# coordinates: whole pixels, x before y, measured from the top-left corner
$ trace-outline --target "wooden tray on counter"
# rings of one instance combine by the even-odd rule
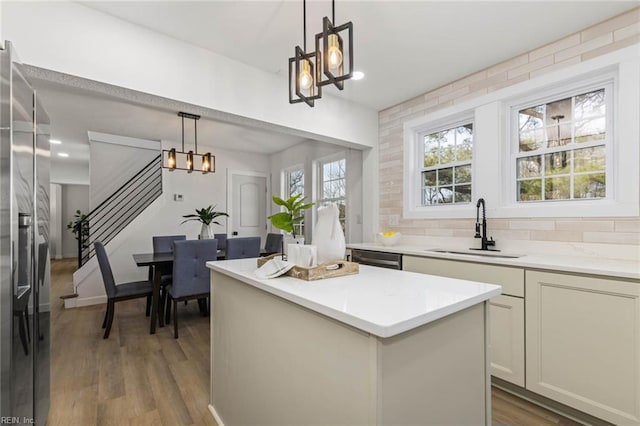
[[[306,268],[308,267],[295,266],[283,275],[309,281],[317,280],[355,274],[359,273],[359,265],[358,263],[341,260],[327,262],[313,267]],[[280,252],[269,256],[257,258],[258,268],[271,259],[281,255]]]

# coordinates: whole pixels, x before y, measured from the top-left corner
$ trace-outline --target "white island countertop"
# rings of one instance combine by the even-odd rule
[[[227,275],[254,287],[283,298],[304,307],[371,334],[384,338],[390,337],[418,327],[487,300],[502,293],[500,286],[476,282],[361,265],[359,274],[313,281],[306,281],[286,276],[267,280],[258,279],[253,273],[257,269],[256,258],[208,262],[207,266],[214,271]]]

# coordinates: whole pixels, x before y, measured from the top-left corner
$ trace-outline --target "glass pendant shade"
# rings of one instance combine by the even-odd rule
[[[168,151],[168,167],[170,171],[171,171],[175,170],[176,164],[176,152],[175,148],[173,148]]]
[[[352,21],[335,27],[328,17],[323,17],[323,31],[315,35],[316,64],[318,64],[316,71],[316,85],[319,87],[330,84],[334,84],[338,89],[343,90],[344,86],[344,80],[350,79],[353,75],[353,26]]]
[[[212,157],[210,153],[207,153],[202,156],[202,170],[203,174],[206,174],[213,171],[213,168]]]
[[[328,39],[328,52],[326,57],[330,70],[337,70],[343,61],[343,56],[341,48],[339,44],[338,36],[335,34],[329,34]]]
[[[189,173],[193,172],[193,160],[194,156],[193,155],[193,151],[189,151],[186,156],[186,160],[187,172]]]

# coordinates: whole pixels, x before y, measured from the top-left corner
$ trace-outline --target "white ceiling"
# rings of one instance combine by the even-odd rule
[[[454,80],[548,43],[637,6],[637,1],[450,1],[338,1],[336,5],[337,24],[350,20],[354,23],[355,67],[367,74],[364,80],[347,82],[343,93],[332,87],[326,90],[374,109],[381,110],[441,86]],[[302,44],[302,0],[285,0],[238,1],[116,1],[82,2],[87,6],[144,27],[210,50],[272,73],[287,75],[287,62],[296,44]],[[53,138],[63,140],[63,145],[53,147],[54,166],[69,161],[88,161],[87,130],[145,139],[180,141],[180,122],[175,110],[149,107],[91,91],[37,81],[36,86],[51,118]],[[275,153],[300,142],[302,138],[262,129],[203,119],[198,122],[198,138],[201,143],[216,147],[263,153]],[[331,1],[309,0],[307,6],[308,43],[310,48],[315,33],[320,31],[322,17],[330,14]],[[71,158],[63,160],[55,156],[60,151],[70,152]]]
[[[365,80],[349,82],[340,95],[377,110],[381,110],[465,76],[553,41],[638,6],[638,1],[544,1],[389,1],[371,0],[367,1],[337,0],[336,5],[336,25],[351,20],[354,25],[354,63],[356,69],[366,73]],[[213,1],[95,1],[83,2],[88,6],[130,22],[221,54],[272,73],[287,75],[288,57],[293,56],[294,46],[302,44],[302,0]],[[307,42],[309,51],[313,50],[313,35],[321,31],[322,16],[331,16],[331,1],[309,0],[307,4]]]

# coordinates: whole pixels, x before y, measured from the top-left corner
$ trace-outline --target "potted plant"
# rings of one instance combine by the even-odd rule
[[[81,212],[80,210],[76,210],[74,216],[74,220],[68,222],[67,229],[71,229],[74,236],[76,240],[82,239],[82,248],[84,249],[89,248],[89,234],[90,236],[89,221],[84,219],[86,219],[86,215]]]
[[[200,239],[210,239],[214,238],[214,233],[211,227],[212,224],[221,225],[215,219],[222,216],[230,217],[226,212],[219,212],[214,210],[216,206],[212,205],[207,207],[195,210],[196,214],[183,215],[182,217],[187,219],[180,223],[182,224],[191,221],[198,221],[202,223],[200,235]]]
[[[273,226],[284,231],[292,236],[294,240],[295,240],[301,236],[296,237],[296,229],[295,225],[304,223],[304,210],[311,208],[315,203],[309,203],[305,204],[303,194],[295,194],[285,200],[277,196],[273,196],[272,199],[276,205],[284,207],[287,211],[282,211],[268,217],[270,219]]]

